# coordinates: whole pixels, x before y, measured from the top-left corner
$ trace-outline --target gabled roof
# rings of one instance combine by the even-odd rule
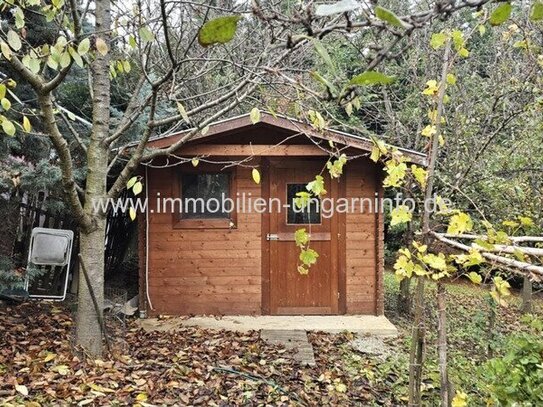
[[[321,139],[330,140],[336,143],[369,152],[373,146],[373,142],[368,138],[332,129],[325,129],[322,131],[318,131],[308,124],[286,116],[265,112],[261,112],[259,124],[263,124],[306,135],[309,137]],[[197,133],[189,142],[201,140],[214,136],[219,136],[223,133],[230,133],[234,131],[248,128],[255,126],[252,122],[249,114],[246,114],[211,123],[206,134]],[[165,148],[173,144],[193,129],[187,129],[182,131],[154,137],[149,140],[148,147],[153,148]],[[426,166],[426,155],[416,151],[399,147],[395,147],[399,151],[411,162]]]

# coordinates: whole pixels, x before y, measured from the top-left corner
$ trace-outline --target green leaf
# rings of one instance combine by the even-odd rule
[[[328,16],[341,13],[352,11],[361,7],[360,3],[354,0],[342,0],[332,4],[320,4],[316,6],[315,14],[318,16]]]
[[[13,123],[9,120],[5,118],[2,121],[2,128],[5,133],[10,136],[12,136],[15,134],[16,130],[16,129]]]
[[[367,71],[353,77],[347,85],[354,86],[380,85],[390,84],[394,81],[394,77],[391,77],[376,71]]]
[[[530,15],[530,20],[533,21],[539,21],[543,19],[543,3],[540,1],[536,1],[532,6],[531,12]]]
[[[491,25],[495,26],[499,25],[503,23],[509,19],[512,11],[512,7],[510,3],[502,3],[493,11],[490,17],[489,21]]]
[[[455,85],[457,81],[456,77],[452,73],[448,73],[446,77],[446,79],[447,83],[451,85]]]
[[[84,63],[81,57],[75,49],[71,47],[68,48],[70,55],[76,64],[80,67],[84,67]]]
[[[257,168],[253,168],[252,171],[252,176],[253,180],[256,184],[260,184],[261,178],[261,176],[259,170]]]
[[[300,261],[307,266],[310,266],[316,263],[319,256],[319,254],[314,250],[310,248],[303,250],[300,253],[299,257]]]
[[[259,122],[260,122],[261,117],[260,110],[256,107],[255,107],[251,110],[250,114],[250,118],[253,125]]]
[[[375,14],[377,18],[390,24],[394,26],[403,28],[405,27],[405,23],[395,14],[391,11],[385,8],[378,6],[376,6],[374,10]]]
[[[90,47],[90,42],[89,38],[84,38],[79,44],[77,49],[77,53],[82,56],[86,54],[89,51]]]
[[[314,79],[323,84],[332,95],[333,95],[337,94],[337,90],[336,87],[320,74],[316,71],[311,71],[310,74]]]
[[[9,45],[13,50],[18,51],[22,48],[22,44],[19,36],[15,31],[11,30],[9,30],[7,34],[7,40]]]
[[[140,37],[144,43],[146,42],[150,42],[154,41],[155,37],[154,33],[146,26],[142,26],[139,30],[139,33]]]
[[[322,43],[322,42],[315,38],[312,38],[312,42],[314,46],[316,51],[322,59],[328,66],[334,73],[336,70],[335,66],[328,52]]]
[[[307,233],[305,228],[300,228],[302,229],[297,229],[295,232],[295,242],[298,247],[302,247],[306,245],[309,241],[309,234]]]
[[[232,40],[237,30],[237,23],[242,17],[238,15],[231,16],[228,16],[216,18],[205,23],[200,29],[198,35],[199,44],[205,47],[219,43],[224,44]]]

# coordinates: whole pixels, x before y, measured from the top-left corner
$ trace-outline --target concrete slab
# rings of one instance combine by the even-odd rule
[[[363,335],[388,336],[396,336],[398,332],[395,326],[384,316],[356,315],[338,315],[334,316],[230,316],[216,317],[212,316],[176,317],[158,320],[153,318],[138,320],[138,324],[144,329],[150,331],[154,330],[163,331],[180,328],[186,326],[197,326],[208,329],[221,329],[244,332],[252,330],[279,330],[322,331],[330,333],[336,333],[347,331]]]
[[[273,344],[279,344],[285,346],[285,348],[295,350],[294,358],[299,361],[302,365],[315,366],[314,351],[312,346],[307,337],[307,332],[299,330],[262,330],[260,334],[261,339]]]

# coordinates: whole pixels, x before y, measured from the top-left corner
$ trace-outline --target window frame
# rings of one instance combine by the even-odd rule
[[[289,212],[290,206],[287,210],[285,214],[285,225],[290,226],[309,226],[307,227],[314,226],[312,225],[317,226],[322,225],[322,219],[323,219],[320,205],[321,205],[322,202],[318,196],[317,199],[319,199],[319,213],[318,211],[319,218],[319,222],[317,223],[289,223]],[[286,202],[290,205],[294,205],[294,203],[293,202],[289,202],[288,197],[288,191],[289,185],[307,185],[307,183],[293,182],[286,182],[285,184]]]
[[[183,213],[176,212],[172,213],[173,229],[237,229],[237,208],[234,206],[234,210],[230,212],[229,217],[211,218],[189,218],[183,217]],[[201,163],[196,167],[188,167],[179,169],[175,175],[175,181],[172,190],[172,198],[179,198],[183,199],[182,192],[182,179],[184,174],[200,174],[204,173],[215,174],[227,174],[229,177],[229,197],[235,201],[237,189],[237,172],[235,168],[225,170],[221,170],[215,165],[206,165],[206,163]]]

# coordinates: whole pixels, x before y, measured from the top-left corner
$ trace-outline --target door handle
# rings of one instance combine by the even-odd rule
[[[276,234],[272,234],[268,233],[266,236],[266,240],[269,241],[277,241],[279,240],[279,236]]]

